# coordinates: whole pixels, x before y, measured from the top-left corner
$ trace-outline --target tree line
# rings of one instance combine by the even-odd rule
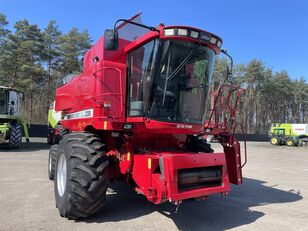
[[[42,29],[36,24],[31,24],[26,20],[17,21],[14,26],[14,32],[8,29],[9,24],[5,15],[0,13],[0,85],[4,86],[8,86],[19,89],[25,92],[26,99],[23,103],[22,112],[24,118],[31,123],[42,124],[47,124],[47,113],[49,106],[53,99],[57,81],[65,75],[71,72],[80,72],[82,67],[82,58],[85,52],[91,47],[92,39],[87,31],[80,31],[75,27],[66,33],[62,33],[54,20],[50,21],[46,27]]]
[[[65,33],[61,32],[55,20],[50,21],[44,29],[35,24],[31,24],[26,20],[22,20],[15,23],[13,32],[9,30],[6,16],[0,13],[0,85],[13,87],[24,91],[26,96],[22,110],[23,117],[30,123],[39,124],[46,124],[49,105],[53,100],[57,81],[67,74],[73,72],[80,72],[82,68],[82,57],[92,44],[92,39],[87,31],[79,31],[76,27]],[[274,72],[260,60],[254,59],[247,64],[238,64],[234,66],[232,81],[236,83],[248,83],[248,88],[241,98],[238,110],[238,118],[248,133],[266,134],[268,130],[272,122],[308,123],[308,84],[304,78],[298,79],[292,79],[286,71]],[[223,58],[217,58],[212,84],[214,90],[226,77],[227,60]]]

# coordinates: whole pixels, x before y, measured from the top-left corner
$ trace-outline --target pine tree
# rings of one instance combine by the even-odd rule
[[[91,46],[91,39],[87,31],[79,32],[77,28],[72,28],[69,32],[61,37],[60,42],[61,40],[60,49],[62,58],[61,63],[61,68],[63,73],[65,73],[80,72],[82,68],[82,58],[85,53]]]
[[[61,53],[59,49],[60,38],[62,34],[59,30],[57,24],[56,26],[56,21],[53,20],[49,22],[43,33],[43,37],[44,43],[43,41],[44,48],[42,52],[43,54],[43,58],[45,65],[44,65],[47,73],[46,74],[46,86],[48,94],[47,99],[47,105],[49,105],[50,101],[52,101],[53,94],[55,89],[55,84],[60,74],[60,69]]]
[[[6,75],[4,68],[5,66],[5,62],[4,58],[5,50],[6,45],[8,36],[10,32],[7,28],[8,22],[6,19],[6,16],[0,13],[0,85],[5,85],[6,83],[5,78],[6,80],[5,73]]]

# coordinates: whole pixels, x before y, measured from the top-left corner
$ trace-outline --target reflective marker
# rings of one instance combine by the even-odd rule
[[[129,151],[127,154],[127,161],[130,161],[131,157],[130,159],[131,155]]]
[[[151,158],[148,158],[148,169],[151,169]]]

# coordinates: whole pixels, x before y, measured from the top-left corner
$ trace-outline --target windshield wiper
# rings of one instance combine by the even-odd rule
[[[184,66],[188,61],[193,53],[193,52],[195,49],[191,50],[190,52],[183,60],[179,65],[166,79],[164,87],[164,91],[162,103],[162,106],[164,106],[165,100],[167,89],[167,85],[169,80],[175,76]]]

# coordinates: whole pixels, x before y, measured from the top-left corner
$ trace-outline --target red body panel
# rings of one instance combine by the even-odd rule
[[[126,65],[117,63],[105,61],[106,62],[97,62],[95,66],[95,71],[90,75],[81,75],[72,80],[69,84],[64,85],[56,90],[56,111],[63,111],[63,115],[89,109],[93,109],[93,115],[89,118],[79,118],[66,120],[64,119],[60,122],[63,126],[73,131],[83,131],[88,125],[100,130],[104,129],[103,120],[108,121],[111,117],[113,122],[125,122],[125,107],[126,79]]]

